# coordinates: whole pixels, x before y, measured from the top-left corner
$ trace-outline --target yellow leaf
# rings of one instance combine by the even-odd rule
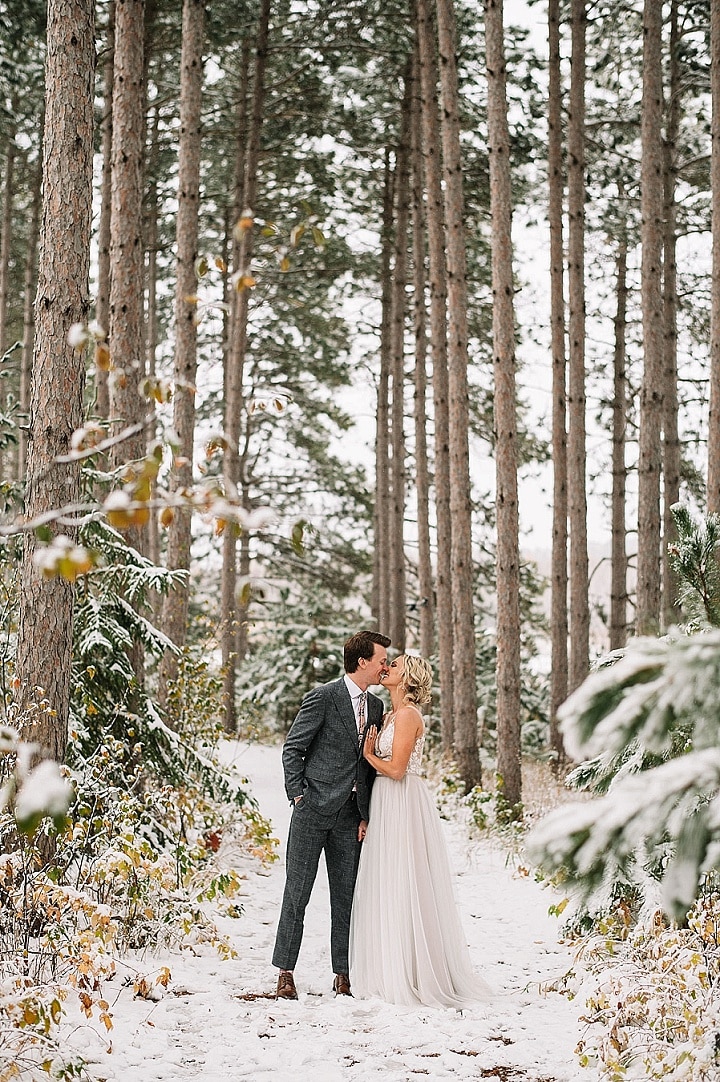
[[[96,346],[94,358],[95,367],[99,370],[107,373],[112,367],[109,347],[103,342],[99,342]]]
[[[161,525],[166,528],[168,528],[174,520],[175,516],[175,512],[173,508],[169,507],[164,507],[159,516]]]
[[[234,231],[236,239],[240,239],[244,233],[253,227],[254,220],[250,212],[244,212],[235,224]]]

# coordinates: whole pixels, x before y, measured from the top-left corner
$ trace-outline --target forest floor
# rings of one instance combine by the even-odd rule
[[[559,898],[535,882],[517,860],[510,859],[496,841],[470,841],[460,824],[445,823],[462,919],[474,964],[496,993],[493,1001],[460,1011],[389,1006],[376,1000],[334,999],[328,937],[328,890],[322,866],[307,915],[305,937],[296,972],[299,1002],[277,1002],[273,997],[276,975],[270,961],[284,878],[283,859],[267,867],[247,855],[239,869],[244,875],[241,916],[216,916],[218,926],[229,937],[238,957],[223,961],[212,948],[150,953],[137,958],[106,987],[114,1027],[108,1035],[96,1020],[67,1019],[64,1044],[84,1058],[92,1078],[118,1082],[261,1080],[281,1075],[302,1082],[408,1082],[415,1079],[493,1079],[499,1082],[592,1082],[595,1072],[579,1068],[573,1051],[581,1035],[582,996],[574,1000],[551,989],[573,965],[572,949],[558,942],[558,920],[547,911]],[[290,814],[283,790],[279,747],[234,742],[226,744],[226,756],[246,779],[283,845]],[[133,981],[141,971],[151,985],[164,966],[172,973],[167,989],[156,1002],[133,997]]]

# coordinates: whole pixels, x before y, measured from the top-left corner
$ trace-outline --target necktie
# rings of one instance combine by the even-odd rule
[[[362,741],[365,727],[366,717],[366,706],[367,692],[363,691],[360,695],[358,701],[358,739],[360,744]]]

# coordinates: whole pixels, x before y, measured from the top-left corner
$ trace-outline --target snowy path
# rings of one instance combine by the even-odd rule
[[[114,1021],[111,1052],[91,1024],[69,1033],[67,1042],[84,1056],[94,1077],[120,1082],[268,1080],[281,1074],[301,1082],[403,1082],[423,1076],[430,1079],[494,1079],[500,1082],[592,1082],[593,1072],[580,1069],[572,1053],[581,1032],[577,1018],[582,1006],[555,993],[541,994],[540,985],[565,973],[573,963],[569,951],[556,943],[557,921],[546,914],[553,895],[506,865],[504,855],[487,844],[468,844],[460,829],[446,825],[462,917],[474,963],[498,994],[494,1002],[462,1012],[394,1007],[376,1001],[336,1000],[332,994],[328,938],[328,893],[322,866],[307,915],[305,936],[296,974],[299,1002],[278,1002],[267,996],[274,990],[276,971],[269,965],[284,877],[282,862],[266,870],[248,861],[243,915],[238,919],[223,918],[219,926],[231,936],[239,958],[224,962],[209,952],[199,956],[187,952],[145,960],[145,972],[151,974],[165,964],[172,970],[171,992],[157,1003],[132,999],[132,988],[116,989],[111,1004]],[[283,791],[279,748],[239,744],[231,745],[238,771],[249,778],[263,813],[272,819],[276,833],[284,840],[290,813]]]

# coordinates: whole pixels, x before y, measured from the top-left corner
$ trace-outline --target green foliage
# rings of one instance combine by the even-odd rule
[[[585,804],[568,806],[552,814],[534,831],[530,845],[538,862],[551,871],[562,867],[583,898],[598,896],[619,876],[636,882],[635,864],[663,881],[665,905],[673,915],[681,918],[695,899],[701,877],[717,865],[720,834],[716,812],[720,792],[720,630],[671,641],[639,639],[630,644],[624,657],[612,667],[591,675],[562,708],[563,729],[569,754],[577,760],[600,758],[607,763],[621,762],[629,747],[635,748],[608,785],[606,797]]]
[[[720,543],[720,515],[710,514],[702,524],[695,523],[687,508],[677,503],[672,509],[677,532],[677,541],[668,548],[672,565],[680,579],[681,589],[679,600],[691,631],[711,627],[720,627],[720,565],[718,561],[718,547]]]
[[[279,601],[263,603],[264,619],[256,621],[252,652],[239,664],[238,705],[241,716],[241,729],[247,735],[267,727],[274,733],[286,733],[306,692],[317,685],[340,676],[343,671],[342,645],[352,632],[363,625],[361,617],[349,608],[343,610],[333,598],[323,591],[317,589],[302,600],[293,600],[284,590]]]

